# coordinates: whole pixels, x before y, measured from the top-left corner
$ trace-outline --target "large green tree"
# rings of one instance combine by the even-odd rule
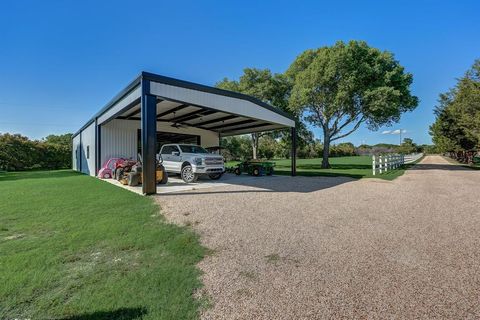
[[[437,149],[442,152],[460,152],[480,148],[480,60],[476,60],[473,65],[457,83],[456,86],[445,93],[440,94],[438,104],[434,110],[436,118],[435,122],[430,127],[430,133]]]
[[[274,74],[268,69],[245,68],[238,81],[225,78],[216,84],[217,87],[228,90],[238,92],[249,95],[289,113],[292,113],[288,107],[291,88],[291,83],[285,75],[281,74]],[[299,137],[299,148],[308,141],[311,135],[306,126],[297,119],[297,129]],[[259,143],[261,139],[266,133],[251,133],[252,151],[252,156],[255,160],[258,155]],[[289,140],[290,133],[286,131],[279,131],[269,134],[277,138],[285,138]]]
[[[349,43],[339,42],[330,47],[323,47],[313,50],[308,50],[299,55],[287,71],[286,75],[293,83],[289,106],[293,112],[304,115],[306,120],[313,125],[321,128],[323,132],[323,153],[322,168],[330,167],[328,157],[331,142],[344,138],[359,128],[362,123],[372,130],[377,130],[380,126],[389,125],[399,121],[402,113],[413,110],[418,104],[418,98],[410,94],[410,86],[413,80],[412,74],[406,72],[390,52],[380,50],[370,47],[364,41],[350,41]]]
[[[398,152],[402,154],[411,154],[419,151],[419,147],[415,144],[411,138],[405,138],[401,144],[397,149]]]

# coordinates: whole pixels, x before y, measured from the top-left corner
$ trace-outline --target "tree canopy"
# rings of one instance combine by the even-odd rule
[[[27,137],[17,134],[4,133],[6,134],[0,134],[0,170],[17,170],[36,169],[40,168],[49,169],[70,168],[72,159],[71,146],[71,134],[59,135],[50,135],[41,140],[31,140]]]
[[[228,90],[238,92],[252,96],[264,102],[291,114],[293,113],[288,107],[291,88],[291,83],[287,77],[283,74],[274,74],[268,69],[246,68],[238,81],[225,78],[216,84],[217,87]],[[313,142],[313,135],[297,117],[296,124],[299,138],[298,143],[300,147],[309,142]],[[254,133],[251,135],[252,149],[252,155],[254,159],[257,158],[260,138],[266,134]],[[290,132],[286,130],[274,132],[269,134],[270,137],[285,141],[290,141]]]
[[[440,152],[460,152],[478,149],[480,146],[480,60],[476,60],[471,68],[457,82],[456,86],[445,93],[440,94],[437,106],[434,111],[436,118],[435,122],[430,126],[430,132],[433,141]]]
[[[413,80],[413,76],[406,72],[390,52],[370,47],[364,41],[350,41],[349,43],[337,42],[334,46],[305,51],[297,57],[285,74],[294,83],[289,101],[289,108],[296,113],[303,115],[308,122],[322,129],[324,136],[323,161],[321,166],[328,169],[329,165],[328,159],[330,142],[346,137],[359,128],[362,123],[366,124],[369,129],[375,130],[382,126],[398,122],[402,113],[415,109],[418,104],[418,98],[410,94],[410,86]]]

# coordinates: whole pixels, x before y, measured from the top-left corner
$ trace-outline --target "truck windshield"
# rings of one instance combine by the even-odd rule
[[[179,145],[180,148],[182,152],[187,153],[208,153],[205,149],[199,146],[193,145]]]

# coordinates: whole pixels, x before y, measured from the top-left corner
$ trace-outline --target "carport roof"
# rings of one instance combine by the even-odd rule
[[[78,131],[75,135],[97,120],[101,123],[106,122],[114,118],[133,120],[139,120],[140,110],[140,87],[143,81],[150,81],[151,94],[157,96],[157,121],[177,124],[201,128],[208,130],[220,132],[224,135],[242,134],[250,132],[271,130],[295,126],[294,118],[281,110],[251,96],[235,92],[195,83],[146,72],[142,72],[138,77],[108,103],[88,122]],[[121,108],[117,106],[123,104]]]

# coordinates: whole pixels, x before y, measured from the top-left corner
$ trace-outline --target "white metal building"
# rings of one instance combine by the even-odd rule
[[[103,108],[73,136],[73,169],[90,175],[95,176],[103,163],[111,157],[137,158],[138,153],[142,154],[144,181],[142,188],[144,194],[156,193],[155,178],[155,157],[161,145],[167,143],[194,143],[206,147],[219,146],[220,137],[256,132],[290,128],[292,133],[292,175],[295,175],[296,143],[295,121],[291,116],[274,107],[247,95],[149,73],[143,72]]]

